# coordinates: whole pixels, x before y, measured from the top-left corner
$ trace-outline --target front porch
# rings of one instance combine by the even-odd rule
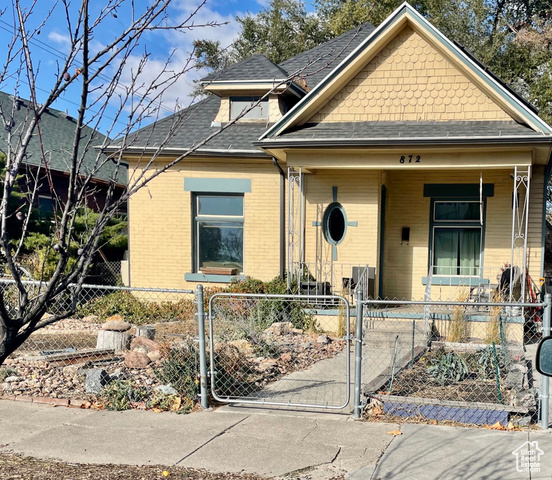
[[[289,166],[286,202],[287,224],[287,274],[289,285],[294,284],[299,292],[309,295],[343,295],[354,303],[354,290],[361,287],[364,298],[384,298],[481,301],[535,301],[540,289],[539,279],[542,275],[544,166],[515,165],[511,168],[482,169],[466,168],[447,169],[316,169]]]

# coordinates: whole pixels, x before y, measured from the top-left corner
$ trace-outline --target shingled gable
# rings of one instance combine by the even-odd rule
[[[329,140],[345,142],[352,139],[358,144],[383,143],[398,138],[402,141],[434,137],[455,138],[483,136],[488,141],[490,137],[525,137],[540,138],[548,142],[552,129],[538,117],[534,110],[463,50],[445,37],[409,5],[405,3],[388,18],[284,117],[265,132],[256,145],[266,147],[304,142],[327,144]],[[402,86],[417,82],[416,73],[421,73],[419,85],[423,89],[437,87],[427,102],[443,102],[443,97],[459,102],[460,95],[450,89],[468,90],[474,97],[460,99],[472,103],[484,103],[484,108],[473,109],[480,117],[450,114],[453,108],[444,109],[447,115],[431,116],[416,98],[422,92],[409,91]],[[441,58],[447,66],[440,71],[418,72],[425,67],[407,56],[417,57],[423,50]],[[401,64],[381,66],[385,61],[393,63],[393,54],[409,42],[409,49],[402,52]],[[394,95],[410,96],[411,102],[402,102],[398,107],[388,107]],[[399,70],[409,64],[408,73]],[[352,107],[342,116],[344,106]],[[377,82],[378,72],[381,82]]]

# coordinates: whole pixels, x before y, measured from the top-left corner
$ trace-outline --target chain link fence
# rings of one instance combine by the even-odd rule
[[[490,424],[500,422],[505,426],[511,419],[525,424],[538,418],[539,390],[535,381],[533,346],[540,340],[544,308],[544,303],[518,304],[467,302],[422,302],[372,300],[363,302],[363,392],[366,416],[373,417],[384,415],[403,417],[454,421],[463,423]]]
[[[211,297],[209,307],[209,343],[211,362],[211,385],[213,397],[218,401],[230,403],[244,403],[322,408],[343,408],[349,404],[351,376],[350,318],[349,305],[345,298],[336,296],[228,294],[220,293]]]
[[[210,387],[210,401],[339,409],[355,407],[355,416],[419,418],[474,423],[516,422],[523,425],[540,418],[540,378],[534,369],[534,359],[547,309],[544,303],[426,302],[357,299],[352,309],[347,298],[339,296],[246,294],[207,292],[204,300],[201,286],[197,291],[84,285],[77,296],[71,288],[51,301],[45,320],[74,309],[74,314],[35,332],[0,368],[0,395],[74,399],[99,408],[152,408],[162,410],[191,411],[200,399],[203,406],[207,405],[207,383]],[[8,310],[18,309],[19,294],[12,280],[0,280],[0,286]],[[30,295],[38,298],[44,290],[44,283],[26,282]],[[210,369],[201,360],[202,356],[210,359]]]
[[[79,399],[89,404],[108,408],[121,409],[136,406],[176,410],[188,410],[193,407],[199,394],[199,353],[196,314],[198,304],[193,290],[131,288],[94,285],[84,285],[77,296],[73,287],[54,298],[42,319],[47,321],[74,309],[74,314],[34,332],[28,339],[0,368],[0,393],[5,395]],[[9,310],[18,308],[18,292],[13,280],[2,280],[0,285]],[[30,297],[39,298],[46,286],[39,282],[25,282]]]

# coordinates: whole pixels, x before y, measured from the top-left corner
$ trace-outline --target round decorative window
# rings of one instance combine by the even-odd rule
[[[332,202],[325,210],[323,218],[323,230],[326,241],[332,245],[338,245],[344,240],[346,232],[347,220],[345,211],[342,205],[337,202]]]

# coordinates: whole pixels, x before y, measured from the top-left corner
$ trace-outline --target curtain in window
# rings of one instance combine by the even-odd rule
[[[478,228],[452,229],[454,228],[436,228],[434,232],[434,274],[448,276],[452,275],[475,276],[479,275],[481,238],[481,230]]]
[[[481,232],[480,229],[466,229],[459,231],[459,242],[460,248],[459,253],[460,275],[464,275],[475,276],[479,275],[480,247]]]
[[[450,229],[435,229],[434,240],[434,274],[439,275],[457,275],[457,268],[458,236],[457,231]]]

